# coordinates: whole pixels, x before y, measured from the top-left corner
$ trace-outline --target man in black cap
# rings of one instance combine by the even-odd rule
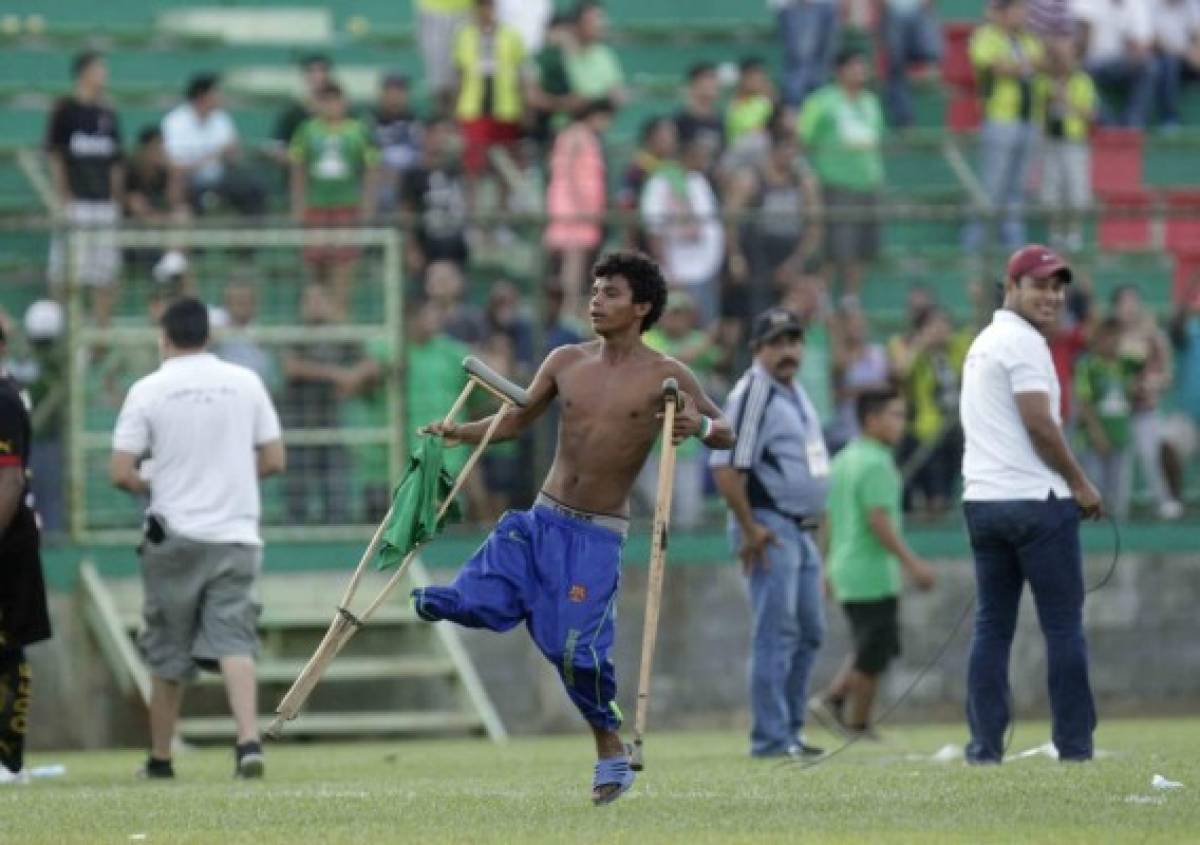
[[[710,462],[716,483],[730,510],[730,538],[746,576],[753,615],[750,689],[752,713],[751,754],[756,757],[819,756],[823,751],[806,743],[801,733],[805,718],[808,683],[825,630],[822,588],[822,563],[813,535],[825,508],[828,486],[829,460],[818,414],[796,377],[804,351],[802,326],[792,312],[776,306],[759,315],[753,323],[750,341],[755,360],[729,395],[724,416],[733,422],[737,443],[733,450],[713,452]]]
[[[28,496],[27,469],[29,461],[31,430],[28,408],[15,383],[0,364],[0,784],[24,780],[23,759],[27,721],[30,709],[31,671],[23,647],[49,638],[51,633],[39,551],[39,530]],[[3,350],[5,338],[0,327],[0,354]]]

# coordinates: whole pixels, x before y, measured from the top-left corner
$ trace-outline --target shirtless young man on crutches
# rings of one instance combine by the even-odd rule
[[[662,314],[667,290],[659,266],[644,256],[626,251],[606,255],[595,267],[589,319],[599,340],[556,348],[543,362],[528,391],[528,406],[509,411],[492,437],[495,442],[516,438],[559,397],[561,414],[555,459],[532,510],[506,513],[483,545],[448,586],[413,590],[416,612],[427,621],[450,620],[466,626],[505,631],[524,621],[536,645],[558,670],[569,696],[593,729],[598,755],[592,797],[596,804],[612,802],[631,786],[635,776],[617,730],[623,720],[616,704],[615,671],[607,656],[614,637],[613,617],[623,543],[628,529],[628,498],[636,477],[660,431],[664,380],[673,377],[678,381],[681,404],[674,418],[673,441],[696,435],[714,449],[730,449],[735,442],[729,425],[686,366],[645,346],[640,337]],[[466,424],[431,423],[426,430],[443,435],[448,445],[479,442],[489,424],[489,418]]]

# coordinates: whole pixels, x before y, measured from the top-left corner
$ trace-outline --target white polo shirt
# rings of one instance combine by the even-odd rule
[[[150,512],[163,515],[171,532],[197,541],[261,544],[259,533],[260,502],[255,448],[281,437],[279,418],[259,376],[249,369],[222,361],[208,351],[169,358],[154,372],[133,384],[120,411],[113,436],[113,450],[152,457]]]
[[[168,112],[161,124],[164,147],[168,160],[177,166],[190,167],[207,158],[211,159],[199,167],[193,175],[194,180],[206,186],[220,181],[224,171],[224,163],[218,158],[209,158],[217,155],[227,147],[237,142],[237,132],[231,117],[222,109],[213,110],[202,119],[190,103],[185,102]]]
[[[992,323],[979,334],[970,347],[964,365],[960,412],[965,439],[963,466],[964,486],[963,501],[1045,500],[1051,492],[1064,499],[1072,496],[1066,481],[1039,458],[1018,411],[1015,393],[1043,392],[1049,395],[1049,406],[1054,420],[1061,428],[1060,387],[1048,345],[1043,335],[1024,319],[1008,309],[996,310]]]

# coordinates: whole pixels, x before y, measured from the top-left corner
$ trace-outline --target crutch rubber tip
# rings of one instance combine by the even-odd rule
[[[642,771],[644,768],[644,762],[642,744],[642,739],[635,739],[630,751],[630,768],[636,771]]]
[[[284,720],[282,716],[277,716],[267,727],[264,731],[264,737],[275,740],[281,739]]]

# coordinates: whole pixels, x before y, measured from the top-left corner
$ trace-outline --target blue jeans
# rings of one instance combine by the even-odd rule
[[[835,3],[806,0],[795,0],[778,12],[778,24],[784,55],[783,96],[786,104],[794,107],[799,106],[808,93],[825,84],[829,77],[838,43],[839,25]]]
[[[909,13],[898,13],[887,8],[883,22],[884,45],[887,57],[888,73],[885,92],[885,105],[890,125],[898,128],[913,124],[913,108],[907,73],[909,65],[914,62],[940,62],[943,50],[942,35],[937,17],[931,9],[919,7]]]
[[[769,510],[754,509],[754,519],[774,532],[778,542],[768,548],[766,569],[757,568],[747,579],[752,612],[752,639],[749,679],[752,716],[751,753],[757,757],[784,753],[794,744],[804,724],[810,677],[825,631],[822,585],[822,566],[818,550],[809,533],[801,530],[788,518]],[[741,534],[736,525],[730,531],[730,540],[735,551],[740,548]]]
[[[976,620],[968,668],[967,716],[972,738],[965,752],[969,762],[1001,762],[1003,755],[1004,735],[1010,720],[1009,659],[1024,582],[1029,581],[1046,644],[1053,741],[1062,760],[1084,760],[1092,758],[1096,714],[1089,680],[1087,650],[1083,627],[1084,591],[1079,533],[1079,510],[1074,500],[1051,497],[1045,501],[965,502],[964,509],[975,562],[977,594]]]
[[[1002,212],[1001,237],[1005,249],[1015,249],[1025,244],[1025,227],[1023,213],[1026,183],[1035,148],[1036,130],[1032,124],[1025,122],[1003,122],[987,121],[983,126],[980,136],[981,181],[986,195],[997,212]],[[975,252],[984,247],[985,223],[975,220],[968,224],[964,234],[964,249]]]
[[[1155,63],[1152,58],[1139,63],[1125,58],[1120,58],[1089,63],[1086,68],[1101,92],[1100,120],[1103,124],[1139,128],[1144,128],[1148,122],[1155,91]],[[1103,95],[1106,89],[1120,88],[1125,94],[1125,107],[1122,115],[1116,116]]]

